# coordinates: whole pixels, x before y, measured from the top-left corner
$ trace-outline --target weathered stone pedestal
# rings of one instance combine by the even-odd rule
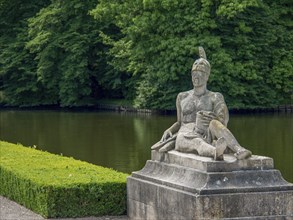
[[[293,184],[286,182],[282,177],[279,171],[273,168],[273,159],[261,156],[253,156],[246,160],[238,160],[232,155],[224,155],[224,161],[214,161],[210,158],[202,157],[192,154],[185,154],[175,151],[171,151],[167,153],[160,153],[154,150],[152,153],[152,160],[147,161],[146,165],[142,170],[135,172],[128,178],[127,183],[128,216],[132,219],[169,219],[179,220],[204,219],[293,219]]]

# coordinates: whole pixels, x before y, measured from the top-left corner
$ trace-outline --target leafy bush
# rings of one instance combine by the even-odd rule
[[[23,146],[0,141],[0,194],[11,199],[40,214],[45,217],[74,217],[91,216],[114,215],[126,214],[126,180],[127,174],[115,171],[108,168],[97,166],[70,158],[52,154]]]
[[[293,1],[286,0],[280,1],[269,0],[265,1],[251,0],[237,1],[216,1],[204,0],[200,1],[188,0],[166,0],[162,1],[152,0],[123,0],[100,0],[95,9],[90,12],[98,22],[108,22],[118,27],[122,34],[118,36],[100,32],[104,43],[112,46],[108,52],[112,58],[110,63],[116,71],[129,73],[136,78],[131,78],[135,89],[134,103],[136,107],[159,109],[174,109],[176,96],[179,92],[192,89],[190,74],[192,64],[197,57],[198,46],[204,46],[209,61],[212,67],[208,87],[211,91],[220,92],[224,95],[228,107],[241,109],[271,107],[291,102],[293,71],[292,59],[293,55],[292,12]]]

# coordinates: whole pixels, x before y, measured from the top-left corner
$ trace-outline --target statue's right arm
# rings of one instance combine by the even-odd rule
[[[177,122],[176,122],[169,128],[165,131],[162,137],[161,142],[164,142],[170,138],[172,138],[173,135],[178,132],[181,126],[181,114],[182,112],[180,103],[181,99],[181,93],[179,93],[176,100],[177,117]]]

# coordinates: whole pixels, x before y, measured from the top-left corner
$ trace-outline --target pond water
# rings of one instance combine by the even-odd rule
[[[129,173],[133,171],[140,170],[151,156],[150,147],[161,138],[163,131],[176,121],[176,115],[154,115],[127,113],[105,112],[76,112],[54,111],[22,111],[2,110],[0,113],[0,139],[6,141],[14,143],[20,143],[27,146],[31,146],[35,145],[40,149],[57,154],[71,157],[124,172]],[[262,114],[230,115],[230,120],[228,126],[235,136],[241,145],[251,150],[254,154],[268,156],[274,158],[275,168],[280,170],[284,178],[289,182],[293,182],[293,114],[287,113],[277,114]]]

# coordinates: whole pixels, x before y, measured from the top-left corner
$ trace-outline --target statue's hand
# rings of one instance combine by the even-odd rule
[[[168,128],[164,133],[160,141],[160,142],[164,142],[168,140],[170,138],[172,138],[173,134],[172,133]]]

